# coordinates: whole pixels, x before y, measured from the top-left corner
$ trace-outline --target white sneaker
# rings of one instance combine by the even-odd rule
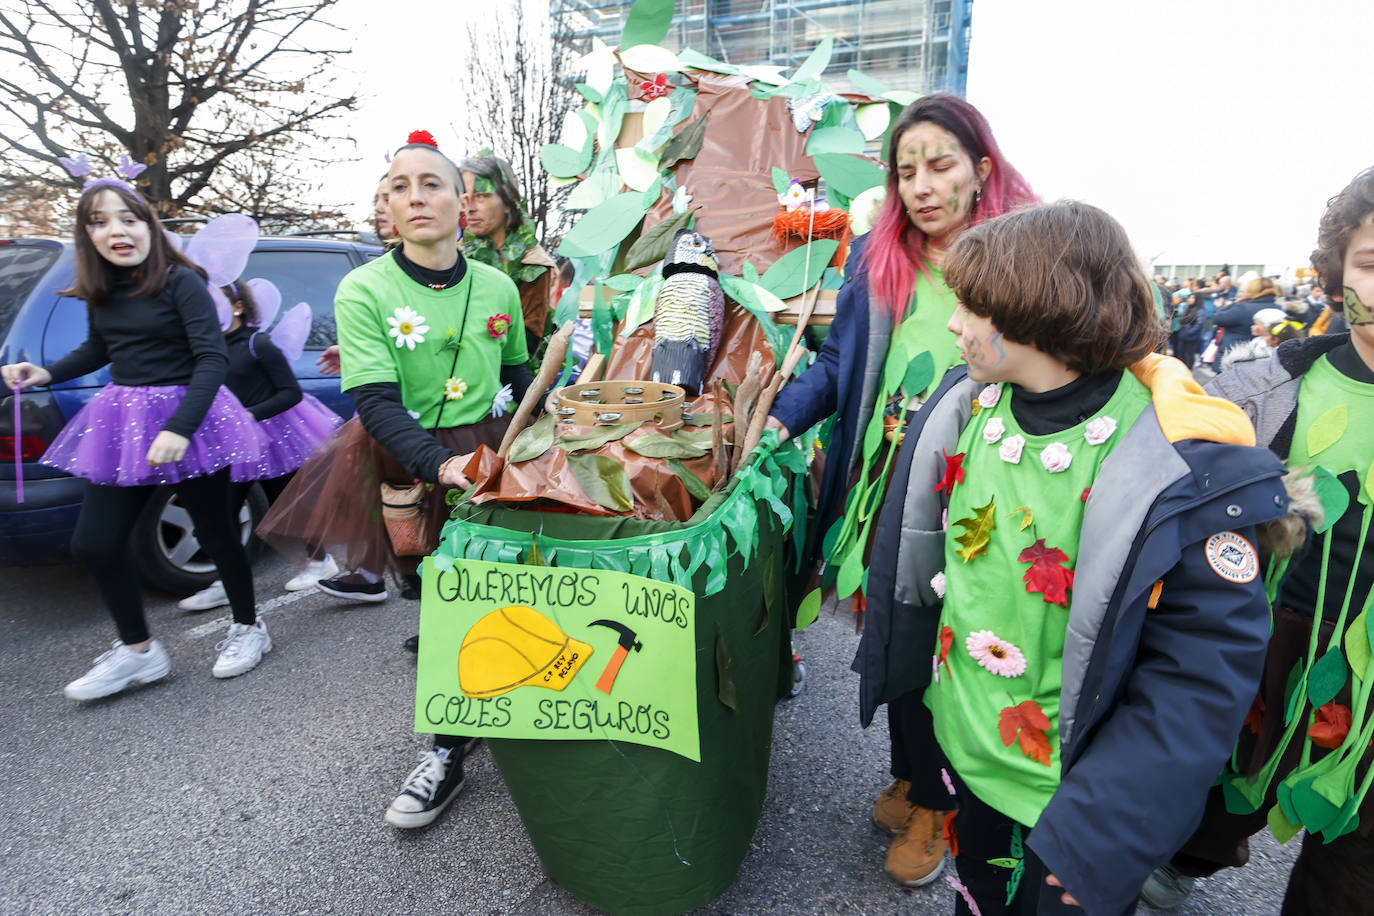
[[[272,643],[264,623],[260,618],[254,626],[231,622],[226,639],[217,644],[216,649],[220,652],[212,671],[215,678],[230,678],[246,673],[258,665],[264,655],[272,649]]]
[[[178,608],[187,611],[203,611],[230,604],[221,580],[215,580],[210,586],[178,602]]]
[[[91,700],[115,694],[133,685],[152,683],[165,677],[170,669],[169,659],[161,643],[154,639],[145,652],[133,651],[117,639],[111,649],[97,658],[90,671],[64,688],[64,694],[72,700]]]
[[[339,570],[337,564],[331,556],[326,555],[324,559],[319,561],[310,561],[304,569],[287,581],[284,587],[286,591],[291,592],[312,588],[321,579],[330,578],[338,574]]]

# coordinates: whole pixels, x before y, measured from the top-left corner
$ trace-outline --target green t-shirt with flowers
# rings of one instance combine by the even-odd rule
[[[1103,462],[1151,400],[1148,389],[1127,371],[1108,402],[1087,421],[1057,433],[1037,436],[1023,433],[1010,409],[1014,395],[1009,385],[989,385],[980,392],[977,411],[960,435],[956,454],[948,457],[944,484],[949,493],[944,571],[933,584],[944,597],[932,682],[925,694],[942,750],[962,779],[983,802],[1032,828],[1060,784],[1058,721],[1064,642],[1085,503]]]
[[[500,367],[523,364],[528,358],[517,287],[502,271],[468,259],[464,278],[453,287],[439,291],[419,284],[405,274],[389,252],[349,273],[341,282],[335,295],[335,312],[340,349],[343,391],[376,382],[399,384],[404,405],[424,428],[448,428],[476,423],[488,416],[500,389]]]

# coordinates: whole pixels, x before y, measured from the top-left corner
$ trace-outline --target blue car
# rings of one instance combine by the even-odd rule
[[[111,378],[104,370],[47,388],[25,390],[20,399],[22,429],[15,439],[13,395],[3,388],[0,400],[0,566],[46,562],[70,556],[69,545],[87,482],[37,463],[50,443],[67,421]],[[56,295],[74,283],[74,248],[72,242],[37,239],[0,240],[0,364],[26,360],[43,366],[74,350],[87,336],[85,302]],[[365,242],[301,236],[259,239],[243,276],[269,279],[281,290],[283,310],[303,300],[312,306],[314,321],[304,352],[293,368],[302,388],[344,417],[353,415],[351,400],[340,391],[338,377],[321,374],[315,364],[322,350],[336,341],[332,301],[337,285],[348,272],[382,253],[381,246]],[[146,583],[173,594],[188,594],[206,586],[217,576],[212,563],[201,550],[189,518],[166,487],[149,504],[134,529],[133,556]],[[251,530],[267,509],[266,496],[255,486],[241,516],[244,543],[256,550]],[[15,470],[16,447],[21,465],[25,502],[18,503]]]

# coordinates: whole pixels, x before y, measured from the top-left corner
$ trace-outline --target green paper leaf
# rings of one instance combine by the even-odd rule
[[[757,284],[760,278],[756,268],[749,260],[743,260],[741,267],[741,278],[751,283]]]
[[[795,629],[800,630],[804,629],[817,620],[822,604],[822,590],[818,588],[810,591],[803,599],[798,609]]]
[[[597,128],[595,134],[602,150],[613,157],[615,145],[620,132],[624,116],[629,106],[625,78],[617,77],[609,88],[601,105],[601,123]]]
[[[628,336],[641,325],[653,317],[656,299],[664,281],[660,275],[654,274],[648,277],[634,292],[623,320],[622,337]]]
[[[702,503],[711,497],[711,490],[699,476],[687,467],[678,459],[669,459],[667,463],[669,469],[682,481],[690,496]]]
[[[858,70],[850,68],[846,74],[848,80],[861,92],[876,98],[885,98],[890,89],[880,81]]]
[[[636,148],[645,153],[654,153],[672,138],[675,128],[691,114],[696,96],[696,91],[685,86],[675,90],[667,99],[670,104],[669,114],[661,126],[651,135],[646,136],[636,143]]]
[[[684,459],[697,458],[709,454],[709,450],[656,432],[650,432],[638,437],[632,441],[626,441],[625,446],[638,454],[652,458],[671,458]]]
[[[715,645],[715,653],[718,682],[717,696],[719,701],[725,706],[735,712],[739,712],[738,693],[733,679],[734,659],[725,642],[721,624],[717,620],[716,625],[717,637]]]
[[[1314,489],[1323,509],[1323,520],[1320,526],[1314,526],[1315,533],[1323,533],[1329,529],[1342,517],[1349,507],[1349,492],[1343,483],[1325,467],[1317,466],[1312,469],[1311,476]]]
[[[524,564],[528,566],[541,567],[547,566],[546,561],[539,547],[537,534],[531,532],[531,546]]]
[[[832,55],[834,41],[833,36],[827,35],[815,48],[805,61],[798,68],[792,77],[792,82],[798,83],[819,78],[828,66]]]
[[[1340,649],[1332,646],[1312,667],[1307,679],[1308,698],[1314,709],[1318,708],[1333,700],[1347,681],[1349,668]]]
[[[841,127],[814,128],[808,138],[805,150],[806,155],[863,153],[865,144],[864,135],[860,131]]]
[[[1348,406],[1341,404],[1326,411],[1316,418],[1306,432],[1306,442],[1308,457],[1313,458],[1340,440],[1346,430],[1348,421]]]
[[[934,380],[934,362],[932,354],[928,351],[923,351],[911,359],[901,385],[902,389],[907,395],[912,396],[919,394],[929,388]]]
[[[693,215],[699,208],[692,208],[687,211],[662,221],[645,231],[631,246],[626,256],[626,270],[633,270],[648,266],[665,258],[677,231],[687,227]]]
[[[892,121],[892,117],[888,102],[877,102],[858,106],[856,113],[856,120],[863,137],[867,141],[877,140],[885,135]]]
[[[680,162],[692,159],[698,154],[704,141],[710,112],[684,126],[682,131],[672,138],[665,147],[658,166],[660,170],[671,169]]]
[[[628,13],[621,35],[620,45],[623,49],[642,44],[657,45],[666,37],[671,26],[675,4],[674,0],[635,0]]]
[[[567,460],[574,477],[585,495],[594,502],[606,508],[621,512],[633,510],[633,493],[628,476],[623,466],[609,457],[587,453],[569,453]]]
[[[598,104],[602,102],[604,97],[599,91],[585,83],[575,83],[574,88],[584,99],[594,104]]]
[[[643,282],[644,278],[634,274],[619,274],[608,278],[603,281],[604,285],[620,292],[632,292]]]
[[[833,239],[818,239],[791,251],[776,260],[762,276],[759,285],[783,300],[798,296],[816,284],[838,249],[838,241]],[[807,265],[808,249],[810,253],[809,270]]]
[[[1023,860],[1007,857],[988,859],[987,863],[994,866],[1010,869],[1014,869]]]
[[[850,155],[842,154],[820,154],[812,157],[816,167],[828,185],[851,200],[867,190],[885,183],[887,174],[882,167],[873,162]]]
[[[1372,656],[1369,631],[1367,625],[1368,612],[1362,612],[1348,625],[1343,641],[1346,659],[1354,675],[1362,680],[1366,680],[1369,673],[1369,665]]]
[[[590,163],[590,155],[560,144],[546,144],[541,148],[540,161],[543,168],[552,176],[559,178],[573,178],[585,170]]]
[[[577,184],[564,202],[564,210],[590,210],[607,201],[616,194],[622,183],[619,176],[614,149],[604,151],[597,156],[587,177]]]
[[[1290,840],[1301,830],[1301,826],[1291,822],[1276,803],[1268,813],[1268,825],[1274,837],[1281,846]]]
[[[565,236],[558,249],[559,253],[570,258],[590,257],[610,250],[620,243],[641,221],[647,209],[641,193],[634,192],[617,195],[588,211]]]
[[[612,312],[600,282],[598,279],[594,285],[592,316],[592,325],[594,344],[598,352],[609,356],[613,347],[614,329]]]
[[[772,182],[775,190],[779,195],[786,193],[790,184],[790,176],[786,171],[778,167],[774,166],[771,171]]]
[[[551,413],[546,413],[533,424],[520,432],[512,444],[508,457],[509,463],[517,463],[537,457],[553,446],[555,416]]]
[[[682,64],[675,53],[659,45],[650,43],[631,46],[622,45],[619,55],[625,69],[647,74],[658,73],[674,73],[682,70]]]
[[[692,49],[685,49],[678,54],[679,61],[684,67],[730,75],[736,74],[740,72],[737,66],[719,61]]]
[[[576,434],[566,434],[558,437],[555,444],[566,451],[594,450],[614,441],[621,439],[641,426],[644,421],[632,421],[605,427],[597,427],[586,433]]]
[[[722,274],[717,276],[727,296],[741,305],[748,304],[762,311],[771,313],[786,310],[786,303],[769,290],[763,287],[760,282],[754,282]]]

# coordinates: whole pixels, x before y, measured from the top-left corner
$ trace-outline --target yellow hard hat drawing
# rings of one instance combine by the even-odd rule
[[[475,698],[495,697],[527,685],[539,686],[558,691],[563,690],[594,651],[592,646],[567,636],[555,623],[534,608],[513,604],[493,611],[478,620],[464,636],[458,655],[458,674],[462,694]]]

